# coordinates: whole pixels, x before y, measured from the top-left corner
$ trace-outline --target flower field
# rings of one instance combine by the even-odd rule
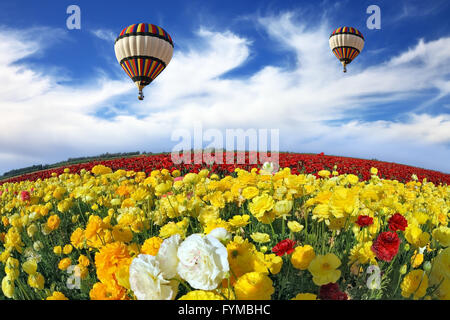
[[[280,170],[268,165],[175,165],[167,154],[93,162],[33,173],[3,181],[0,187],[0,275],[2,287],[0,299],[64,299],[123,300],[127,299],[188,300],[273,300],[422,299],[450,299],[450,229],[448,225],[450,202],[450,175],[396,164],[339,157],[280,153]]]

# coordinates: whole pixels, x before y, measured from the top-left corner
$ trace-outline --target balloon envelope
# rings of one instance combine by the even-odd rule
[[[125,72],[135,83],[139,90],[140,95],[138,99],[143,100],[142,89],[153,81],[166,67],[172,58],[174,45],[171,37],[165,30],[158,26],[152,24],[142,23],[137,24],[133,24],[123,29],[115,41],[114,47],[117,60],[120,64]]]
[[[331,49],[337,58],[340,60],[344,67],[344,72],[346,72],[346,65],[351,63],[360,53],[363,49],[365,40],[361,32],[355,28],[349,27],[341,27],[334,30],[330,36],[329,40],[329,44]]]

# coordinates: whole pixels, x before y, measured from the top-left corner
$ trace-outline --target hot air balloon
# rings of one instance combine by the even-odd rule
[[[123,29],[115,41],[114,49],[118,61],[126,73],[135,83],[139,91],[139,100],[143,100],[144,97],[142,92],[143,88],[151,83],[166,67],[172,58],[174,45],[171,36],[162,28],[152,24],[140,23],[138,24],[133,24]]]
[[[355,28],[349,27],[341,27],[334,30],[330,36],[329,41],[329,45],[336,57],[340,60],[343,65],[343,72],[346,72],[346,65],[350,64],[360,53],[364,46],[364,38],[361,32]]]

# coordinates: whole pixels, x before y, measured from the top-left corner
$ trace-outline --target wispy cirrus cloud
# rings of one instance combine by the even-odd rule
[[[110,42],[114,42],[117,37],[117,34],[111,30],[105,29],[97,29],[89,31],[93,34],[93,35],[102,40],[104,40]]]

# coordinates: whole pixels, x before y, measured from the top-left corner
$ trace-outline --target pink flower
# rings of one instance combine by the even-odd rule
[[[22,201],[26,201],[30,200],[30,193],[27,191],[23,190],[22,192],[21,190],[20,197]]]

